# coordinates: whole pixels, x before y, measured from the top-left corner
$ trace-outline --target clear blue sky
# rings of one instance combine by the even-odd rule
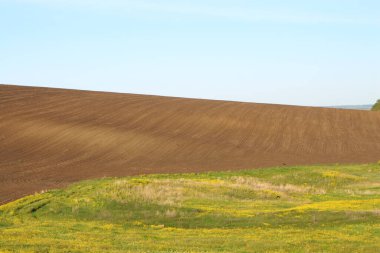
[[[380,98],[380,1],[374,0],[196,0],[189,1],[150,0],[0,0],[0,83],[125,92],[134,93],[288,104],[318,105],[369,104]]]

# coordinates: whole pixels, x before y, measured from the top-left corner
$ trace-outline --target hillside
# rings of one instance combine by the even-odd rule
[[[380,100],[378,100],[376,104],[372,107],[372,111],[380,111]]]
[[[377,252],[380,247],[380,187],[380,164],[351,166],[317,166],[261,169],[237,172],[218,172],[194,174],[164,175],[153,175],[123,178],[112,178],[81,182],[64,189],[54,190],[24,198],[0,207],[0,251],[11,252],[160,252],[311,252]]]
[[[123,176],[149,173],[196,172],[216,170],[231,170],[274,166],[337,163],[366,163],[380,161],[380,114],[366,111],[246,103],[125,94],[0,85],[0,204],[34,192],[63,186],[79,180],[109,176]]]

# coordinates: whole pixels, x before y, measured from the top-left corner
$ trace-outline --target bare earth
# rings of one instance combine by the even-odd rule
[[[380,161],[380,112],[378,112],[262,104],[204,100],[154,96],[110,93],[0,85],[0,203],[4,203],[25,195],[47,189],[60,187],[79,180],[107,176],[122,176],[149,173],[198,172],[216,170],[231,170],[275,166],[338,163],[367,163]]]

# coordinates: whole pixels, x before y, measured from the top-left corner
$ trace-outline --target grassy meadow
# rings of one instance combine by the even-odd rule
[[[26,197],[0,207],[0,252],[379,252],[380,246],[380,164],[350,165],[292,167],[250,170],[237,172],[217,172],[193,174],[154,175],[120,178],[109,178],[86,181],[74,184],[64,189],[52,190]]]

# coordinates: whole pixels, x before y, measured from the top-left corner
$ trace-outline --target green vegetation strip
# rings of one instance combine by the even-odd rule
[[[372,107],[372,111],[380,111],[380,99],[379,99],[376,104]]]
[[[380,164],[353,166],[317,166],[263,169],[235,172],[217,172],[197,174],[156,175],[121,178],[111,178],[81,182],[61,190],[53,190],[27,197],[0,207],[0,252],[378,252],[380,245]]]

